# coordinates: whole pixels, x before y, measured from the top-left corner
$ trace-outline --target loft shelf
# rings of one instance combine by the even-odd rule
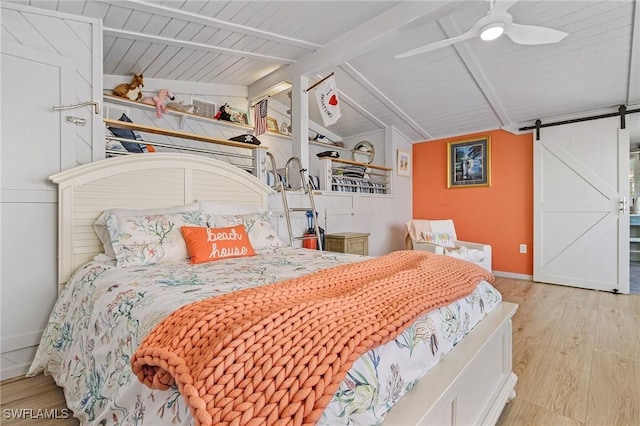
[[[267,131],[263,134],[275,137],[280,138],[287,140],[291,140],[293,136],[289,135],[285,135],[280,133],[270,132],[272,131]]]
[[[245,133],[252,133],[255,129],[250,126],[222,120],[199,116],[194,114],[167,109],[165,115],[178,117],[180,129],[184,128],[185,120],[194,120],[223,126],[240,130]],[[139,102],[134,101],[111,95],[103,94],[104,102],[117,105],[151,111],[155,112],[155,106]],[[338,150],[347,150],[346,148],[340,147],[330,144],[314,141],[309,141],[310,144],[320,146],[327,147]],[[265,133],[269,136],[280,138],[287,140],[291,140],[292,136],[268,131]]]
[[[393,169],[388,167],[377,165],[357,162],[350,160],[343,159],[339,158],[323,157],[320,159],[325,160],[329,160],[335,163],[340,163],[344,164],[351,165],[363,166],[368,168],[380,170],[385,171],[392,171]]]
[[[248,171],[262,181],[266,181],[265,170],[260,165],[265,163],[268,147],[264,146],[215,138],[213,137],[177,130],[157,127],[105,118],[103,120],[106,126],[158,135],[202,142],[222,147],[227,147],[227,149],[205,149],[182,145],[161,143],[157,141],[144,140],[138,141],[134,140],[128,141],[146,144],[156,147],[174,149],[179,151],[196,152],[216,156],[220,155],[224,156],[229,164],[239,167]],[[108,154],[115,155],[127,154],[120,151],[107,151]],[[242,162],[237,162],[229,161],[229,158],[242,159]],[[247,150],[251,153],[241,152],[237,152],[237,149]],[[124,140],[116,137],[115,140]],[[105,139],[110,137],[105,136]]]
[[[182,129],[186,120],[193,120],[200,121],[242,130],[245,133],[253,132],[254,128],[250,126],[232,122],[205,117],[202,117],[194,114],[167,109],[165,115],[176,116],[179,120],[179,128]],[[105,104],[107,103],[145,110],[154,111],[155,113],[155,106],[133,101],[112,95],[104,94],[103,96]]]
[[[103,120],[107,126],[155,134],[193,140],[221,145],[249,149],[269,149],[265,146],[257,145],[220,139],[215,138],[182,131],[156,127],[110,119],[103,119]]]
[[[343,150],[348,151],[349,149],[342,147],[337,146],[329,143],[320,142],[313,140],[309,140],[309,144],[319,146],[326,147],[332,149],[339,150]]]

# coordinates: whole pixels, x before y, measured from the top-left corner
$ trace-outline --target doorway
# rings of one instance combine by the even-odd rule
[[[630,165],[629,169],[630,205],[630,240],[629,245],[630,249],[629,258],[630,262],[629,273],[630,294],[640,294],[640,117],[636,116],[629,116],[630,140]]]
[[[620,118],[614,117],[561,125],[546,128],[541,131],[539,138],[534,138],[534,281],[598,290],[625,293],[629,293],[629,215],[628,211],[629,135],[627,129],[620,129]]]

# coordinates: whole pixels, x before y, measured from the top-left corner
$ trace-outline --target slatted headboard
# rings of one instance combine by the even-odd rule
[[[215,159],[185,154],[155,153],[116,157],[80,166],[50,176],[50,180],[58,184],[58,281],[60,290],[76,269],[104,250],[92,227],[93,222],[104,210],[112,208],[128,208],[135,209],[168,207],[188,204],[197,201],[208,200],[257,206],[267,209],[268,196],[273,190],[248,172]]]

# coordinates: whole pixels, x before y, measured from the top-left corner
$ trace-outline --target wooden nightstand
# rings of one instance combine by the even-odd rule
[[[368,239],[369,233],[346,232],[346,233],[325,234],[325,238],[326,250],[329,251],[355,254],[368,255]]]

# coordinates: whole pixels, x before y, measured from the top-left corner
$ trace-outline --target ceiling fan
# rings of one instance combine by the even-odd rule
[[[517,2],[512,0],[490,0],[492,4],[487,16],[476,22],[470,30],[463,34],[454,37],[429,44],[405,52],[395,56],[395,58],[404,58],[430,51],[478,36],[482,39],[486,41],[494,40],[504,33],[514,42],[518,44],[527,45],[549,44],[558,42],[568,35],[568,33],[545,27],[518,24],[514,23],[511,15],[507,11],[511,6]]]

